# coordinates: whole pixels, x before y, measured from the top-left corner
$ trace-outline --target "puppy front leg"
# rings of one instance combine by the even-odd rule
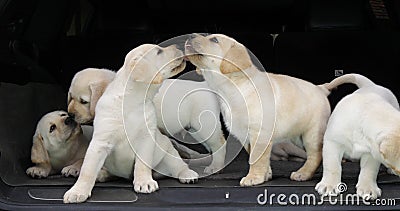
[[[143,193],[150,193],[155,191],[158,190],[158,184],[152,177],[152,169],[148,166],[149,164],[145,162],[141,159],[140,158],[136,158],[135,162],[134,171],[134,179],[133,183],[134,189],[136,192]],[[153,152],[148,152],[151,153]]]
[[[260,184],[272,178],[272,171],[270,165],[270,158],[272,146],[272,143],[265,142],[261,143],[257,143],[250,141],[250,160],[249,158],[250,168],[248,174],[243,178],[241,179],[240,184],[242,186],[251,186]]]
[[[376,180],[380,165],[380,162],[376,160],[369,154],[365,154],[361,157],[360,164],[360,168],[361,168],[359,176],[357,185],[356,186],[357,191],[357,195],[361,197],[365,200],[373,200],[381,196],[381,190],[378,186]]]
[[[140,138],[137,138],[135,143],[136,155],[133,174],[134,176],[133,186],[135,191],[141,193],[150,193],[158,190],[158,183],[153,179],[152,174],[153,158],[155,151],[156,144],[152,137],[156,137],[151,135]]]
[[[64,203],[79,203],[85,201],[91,194],[92,189],[95,183],[96,178],[100,170],[103,165],[108,153],[110,150],[110,146],[104,141],[97,141],[94,139],[90,143],[82,165],[81,171],[78,179],[71,189],[67,191],[64,195]]]
[[[61,174],[65,176],[66,177],[72,176],[75,177],[79,176],[80,171],[84,158],[80,159],[74,163],[70,165],[63,168],[61,172]]]
[[[48,177],[48,176],[51,172],[52,168],[50,163],[39,163],[32,167],[31,167],[26,170],[26,174],[34,178],[44,178]]]

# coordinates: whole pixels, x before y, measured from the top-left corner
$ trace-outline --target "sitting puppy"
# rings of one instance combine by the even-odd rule
[[[400,118],[399,105],[396,98],[390,90],[375,84],[370,80],[362,75],[354,74],[347,74],[334,80],[325,86],[330,89],[344,83],[352,83],[357,85],[359,89],[343,98],[336,106],[329,120],[326,132],[324,136],[323,153],[323,179],[314,187],[319,193],[325,195],[335,195],[339,193],[337,187],[341,180],[341,161],[343,157],[351,160],[360,159],[360,172],[357,185],[357,195],[366,200],[375,199],[381,195],[381,190],[377,185],[376,181],[379,168],[381,163],[390,169],[397,175],[400,175]]]
[[[117,73],[114,80],[109,84],[98,101],[95,110],[93,138],[86,153],[79,178],[72,188],[64,194],[64,203],[72,203],[83,202],[90,196],[97,175],[103,165],[107,168],[110,174],[124,178],[133,179],[134,191],[142,193],[150,193],[158,190],[158,183],[152,178],[152,170],[167,176],[177,177],[181,183],[188,183],[197,180],[198,174],[188,168],[187,164],[183,161],[169,139],[160,133],[157,127],[156,111],[152,100],[164,79],[171,77],[181,72],[186,67],[183,58],[183,53],[174,46],[163,48],[156,45],[144,44],[134,49],[127,54],[124,64]]]
[[[221,123],[219,120],[220,109],[215,94],[209,90],[206,82],[199,82],[184,80],[179,80],[167,79],[162,84],[153,101],[156,109],[158,128],[166,135],[171,137],[188,129],[191,135],[195,138],[197,142],[203,144],[212,154],[212,163],[204,169],[204,173],[214,173],[224,168],[226,149],[226,141],[223,135]],[[112,82],[115,76],[115,72],[105,69],[87,68],[75,74],[72,80],[68,95],[68,112],[74,114],[75,120],[83,124],[92,122],[95,115],[95,108],[98,100],[104,92],[105,88]],[[185,151],[188,155],[194,153],[189,151]]]
[[[240,186],[250,186],[260,184],[270,179],[272,175],[270,164],[270,159],[272,143],[278,143],[285,140],[301,140],[307,154],[307,159],[304,165],[297,171],[292,173],[290,179],[300,181],[310,180],[319,166],[322,158],[322,141],[328,119],[330,115],[330,106],[327,96],[330,92],[323,86],[318,86],[303,80],[288,76],[261,72],[253,63],[246,48],[234,39],[220,34],[212,34],[207,36],[192,34],[185,44],[185,53],[190,62],[194,64],[213,90],[223,97],[220,101],[221,110],[230,132],[239,139],[250,155],[249,161],[250,167],[248,174],[240,182]]]
[[[87,126],[85,128],[85,136],[79,123],[76,123],[73,118],[68,115],[66,111],[53,111],[43,116],[38,123],[33,139],[33,145],[31,151],[31,159],[35,166],[28,168],[25,172],[30,176],[40,178],[45,178],[50,175],[60,173],[65,176],[71,176],[78,177],[83,160],[92,132],[91,127]]]

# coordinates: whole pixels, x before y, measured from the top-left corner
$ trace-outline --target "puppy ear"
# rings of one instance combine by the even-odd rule
[[[94,82],[90,84],[89,83],[89,88],[91,91],[90,108],[89,107],[90,113],[93,117],[95,114],[95,108],[97,104],[98,101],[104,92],[108,84],[106,81],[97,81],[99,82]]]
[[[389,137],[391,138],[386,138],[383,140],[382,141],[379,147],[380,152],[383,158],[390,166],[393,170],[395,170],[399,171],[400,169],[396,169],[398,162],[399,164],[400,158],[400,151],[399,144],[400,139],[396,139],[400,137],[393,138],[395,137]]]
[[[68,93],[67,106],[69,105],[71,100],[71,95],[69,91]]]
[[[36,164],[50,164],[50,161],[49,156],[46,149],[45,148],[43,139],[41,135],[40,135],[37,131],[33,137],[33,144],[31,150],[31,161]]]
[[[156,73],[156,75],[153,75],[152,72],[158,72],[156,71],[152,71],[149,69],[153,65],[149,65],[147,61],[140,56],[136,57],[129,62],[129,68],[134,71],[131,74],[132,80],[137,82],[141,82],[155,84],[161,84],[164,80],[160,73]]]
[[[238,43],[234,43],[228,51],[223,59],[221,63],[220,68],[221,73],[226,74],[239,71],[244,70],[250,67],[252,64],[251,60],[246,48],[245,49],[244,45]]]
[[[134,73],[132,77],[134,81],[141,82],[143,82],[153,84],[161,84],[163,81],[164,80],[160,74],[158,73],[153,77],[149,76],[148,78],[142,76],[149,73],[145,73],[146,70],[144,69],[140,69]]]

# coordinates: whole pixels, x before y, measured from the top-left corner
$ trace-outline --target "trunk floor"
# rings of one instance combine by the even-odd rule
[[[160,187],[239,187],[239,180],[246,175],[248,170],[247,163],[244,159],[240,159],[240,157],[245,156],[245,153],[241,153],[237,160],[235,160],[225,168],[221,172],[204,177],[202,177],[194,184],[182,184],[176,179],[166,177],[157,179]],[[303,182],[291,181],[289,178],[292,171],[295,171],[301,167],[303,163],[292,161],[271,161],[271,167],[273,172],[273,176],[272,180],[258,186],[284,186],[289,187],[314,186],[319,182],[322,177],[322,168],[320,167],[314,176],[312,180]],[[72,186],[76,180],[76,178],[66,178],[61,175],[53,175],[45,179],[34,179],[29,177],[23,172],[15,172],[15,174],[8,174],[1,179],[7,184],[13,186]],[[359,171],[359,162],[346,162],[342,164],[342,180],[347,184],[356,184]],[[400,182],[400,178],[394,175],[391,175],[386,172],[386,168],[382,166],[378,175],[378,184],[393,183]],[[96,183],[95,187],[132,187],[132,181],[127,179],[119,179],[103,183]],[[203,168],[191,168],[200,174],[203,170]]]
[[[32,165],[30,161],[30,151],[32,144],[32,136],[34,133],[37,122],[44,113],[58,109],[66,110],[66,93],[59,86],[48,84],[30,83],[26,85],[20,85],[0,83],[0,95],[2,98],[0,102],[0,112],[2,116],[0,123],[0,178],[7,184],[11,186],[72,186],[77,178],[65,178],[60,175],[54,175],[44,179],[34,179],[29,177],[25,174],[25,170]],[[194,184],[181,184],[177,179],[167,178],[162,178],[157,180],[160,187],[237,187],[241,178],[247,174],[248,168],[247,160],[249,155],[243,150],[219,173],[200,178],[198,182]],[[303,163],[292,161],[272,161],[271,164],[273,175],[273,179],[259,186],[314,186],[322,178],[322,167],[320,166],[312,180],[304,182],[296,182],[289,179],[291,172],[295,171],[301,167]],[[342,164],[342,179],[349,184],[355,184],[357,180],[359,171],[359,162],[346,162]],[[396,176],[387,174],[385,169],[382,165],[378,177],[378,184],[400,182],[400,178]],[[132,181],[123,179],[102,183],[96,183],[96,187],[132,187]],[[228,140],[228,150],[232,147],[237,143]],[[203,168],[192,168],[200,174],[203,172]]]

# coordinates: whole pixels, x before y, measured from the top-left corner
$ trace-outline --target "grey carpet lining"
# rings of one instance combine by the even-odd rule
[[[0,178],[7,184],[11,186],[72,186],[77,178],[65,178],[60,175],[54,175],[44,179],[34,179],[29,177],[25,174],[25,170],[32,165],[30,161],[30,150],[32,143],[32,138],[37,122],[41,116],[50,111],[61,109],[66,110],[66,93],[57,85],[34,83],[30,83],[26,85],[19,85],[4,83],[0,83],[0,111],[1,115],[0,122]],[[241,178],[246,175],[248,168],[247,161],[248,157],[246,152],[242,150],[222,172],[202,178],[195,184],[180,184],[176,179],[168,178],[162,178],[158,180],[160,187],[237,187]],[[291,172],[296,170],[301,167],[302,163],[293,161],[272,161],[271,165],[273,172],[273,179],[260,186],[313,186],[322,178],[322,167],[320,167],[311,181],[301,182],[296,182],[289,179]],[[346,162],[342,164],[343,168],[343,180],[356,184],[359,171],[359,166],[358,162]],[[396,183],[400,182],[399,177],[387,174],[385,168],[382,166],[378,176],[378,183]],[[132,181],[121,179],[104,183],[97,183],[96,186],[101,187],[132,187]],[[234,143],[234,141],[228,141],[228,147],[236,147],[238,143]],[[193,168],[201,174],[204,168]]]

